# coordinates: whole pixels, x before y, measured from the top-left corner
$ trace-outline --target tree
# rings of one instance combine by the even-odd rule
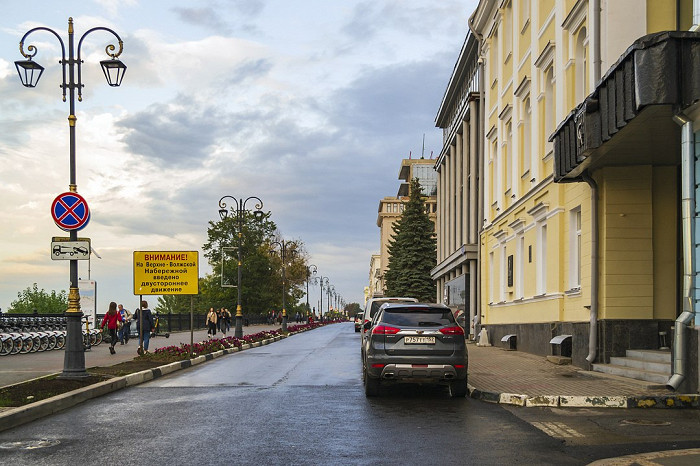
[[[35,311],[40,314],[58,314],[66,312],[68,305],[67,291],[63,290],[58,293],[53,289],[50,294],[43,289],[39,290],[36,282],[32,287],[28,287],[23,291],[18,293],[18,299],[11,303],[7,313],[31,314]]]
[[[385,276],[386,292],[388,296],[402,296],[413,297],[423,302],[435,302],[435,287],[429,271],[436,266],[436,240],[433,223],[430,219],[422,195],[420,183],[414,178],[410,181],[409,190],[409,200],[404,205],[404,210],[401,216],[394,226],[394,231],[388,244],[389,259]]]

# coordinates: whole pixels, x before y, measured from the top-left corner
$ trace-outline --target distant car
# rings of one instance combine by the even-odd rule
[[[377,396],[381,386],[396,383],[438,384],[449,386],[451,397],[464,397],[467,393],[467,379],[468,357],[464,329],[457,324],[449,307],[441,304],[386,304],[381,307],[372,323],[364,324],[368,334],[363,353],[363,379],[366,397]]]
[[[356,314],[354,321],[355,332],[360,332],[363,322],[363,318],[364,312],[360,312]]]
[[[361,344],[364,345],[365,340],[367,333],[364,327],[368,322],[371,322],[373,317],[374,317],[381,306],[386,303],[414,303],[419,301],[417,299],[408,297],[379,297],[377,298],[370,298],[367,302],[363,314],[364,321],[361,330]]]

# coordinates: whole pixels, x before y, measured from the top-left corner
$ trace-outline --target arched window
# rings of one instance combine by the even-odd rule
[[[575,98],[576,104],[581,103],[587,94],[587,87],[586,82],[588,74],[587,51],[587,35],[586,28],[582,27],[576,37],[575,54]]]

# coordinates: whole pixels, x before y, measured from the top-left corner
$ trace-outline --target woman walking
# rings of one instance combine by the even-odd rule
[[[208,328],[208,339],[216,335],[217,325],[217,316],[212,306],[208,313],[206,319],[206,324]]]
[[[115,354],[115,350],[114,347],[117,341],[117,333],[118,323],[122,322],[122,318],[121,314],[117,310],[117,305],[115,302],[111,302],[109,306],[109,310],[105,315],[102,321],[101,326],[101,330],[107,324],[109,334],[111,340],[109,349],[111,354]]]

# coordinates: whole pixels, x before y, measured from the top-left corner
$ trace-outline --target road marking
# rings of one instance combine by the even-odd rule
[[[561,438],[584,437],[584,435],[578,432],[572,428],[563,423],[557,422],[535,422],[531,424],[548,435],[555,438]]]

